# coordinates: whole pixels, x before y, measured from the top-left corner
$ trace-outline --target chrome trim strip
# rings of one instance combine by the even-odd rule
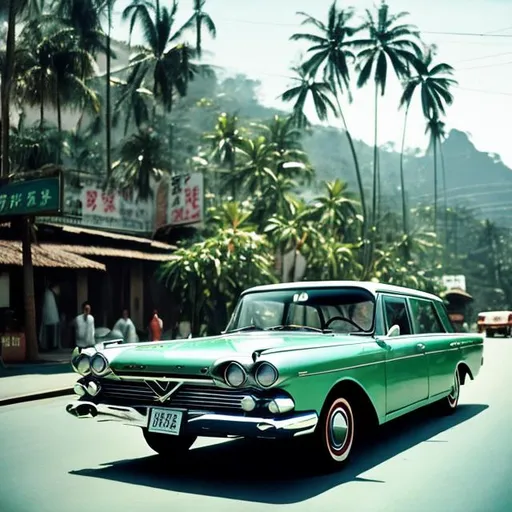
[[[267,418],[236,415],[205,413],[188,417],[185,427],[200,435],[209,434],[213,435],[223,434],[227,436],[233,436],[245,435],[251,437],[276,437],[280,436],[289,437],[313,432],[318,422],[318,416],[316,412],[302,412],[286,418],[280,419],[279,417]],[[116,421],[132,426],[147,427],[149,407],[144,407],[145,415],[131,407],[111,406],[107,404],[96,404],[85,401],[74,401],[66,404],[66,411],[73,416],[80,418],[93,418],[99,421]]]
[[[297,375],[299,377],[307,377],[317,375],[340,372],[342,371],[351,370],[363,367],[371,366],[381,364],[397,361],[409,359],[420,357],[427,357],[432,354],[436,354],[440,353],[456,351],[460,348],[453,348],[434,351],[429,351],[427,346],[427,351],[417,354],[390,359],[378,361],[345,367],[322,371],[310,373],[306,371],[299,371]],[[471,344],[466,347],[472,346]]]
[[[215,385],[215,381],[212,379],[203,379],[185,378],[158,376],[153,377],[147,376],[130,375],[126,375],[120,376],[118,374],[119,379],[125,381],[163,381],[176,382],[184,384],[191,384],[204,385],[208,386]]]

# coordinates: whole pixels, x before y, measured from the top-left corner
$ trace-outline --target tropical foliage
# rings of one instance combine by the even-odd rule
[[[162,266],[158,276],[178,296],[183,318],[190,319],[193,333],[221,331],[240,291],[254,284],[301,279],[371,279],[438,292],[442,274],[464,272],[494,306],[512,301],[510,239],[492,223],[481,223],[470,212],[447,207],[443,150],[445,118],[453,101],[454,68],[436,60],[436,49],[423,43],[419,29],[407,21],[408,13],[394,13],[386,1],[363,13],[332,3],[324,20],[298,12],[303,29],[289,38],[307,45],[304,61],[294,67],[295,81],[281,96],[292,105],[290,115],[258,116],[257,120],[241,117],[234,106],[245,98],[232,78],[230,91],[215,98],[216,73],[203,61],[207,40],[218,32],[205,0],[195,0],[184,26],[176,25],[180,8],[176,0],[133,0],[121,14],[129,26],[127,40],[138,27],[142,39],[129,47],[132,56],[117,60],[117,54],[126,53],[126,46],[111,39],[115,0],[11,0],[3,13],[8,23],[5,48],[0,48],[0,62],[2,69],[3,169],[5,173],[37,169],[49,163],[62,164],[66,169],[87,171],[103,177],[106,186],[135,190],[140,198],[152,197],[152,183],[192,169],[204,173],[206,188],[206,220],[193,237],[182,240],[172,260]],[[404,90],[396,112],[403,108],[404,124],[399,174],[402,208],[389,207],[382,198],[379,134],[379,104],[385,100],[388,81],[398,79]],[[408,204],[404,177],[408,162],[404,156],[408,117],[414,96],[419,97],[432,152],[433,204]],[[319,121],[340,120],[339,144],[348,142],[348,154],[331,166],[333,179],[322,182],[304,145],[315,124],[304,112],[311,101]],[[371,85],[374,94],[373,153],[369,160],[360,154],[344,112],[354,89]],[[28,108],[38,108],[38,120],[32,127],[26,123]],[[76,112],[76,126],[64,126],[63,113]],[[19,113],[15,127],[8,108]],[[441,157],[442,180],[438,180],[438,157]],[[106,73],[99,70],[98,61],[105,60]]]

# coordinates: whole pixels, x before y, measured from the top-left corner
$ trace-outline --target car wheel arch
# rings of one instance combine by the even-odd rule
[[[364,417],[370,420],[368,427],[370,429],[377,426],[381,423],[377,411],[373,402],[370,397],[361,384],[354,380],[349,378],[345,378],[333,385],[324,402],[323,409],[336,397],[343,397],[351,401],[351,405],[355,410],[356,415],[363,413]]]
[[[460,385],[464,385],[466,381],[466,376],[469,376],[470,380],[474,380],[474,377],[469,367],[466,363],[461,361],[457,364],[457,368],[459,372]]]

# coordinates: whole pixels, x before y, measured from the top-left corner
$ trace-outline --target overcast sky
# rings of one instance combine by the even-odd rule
[[[447,115],[447,127],[468,132],[478,149],[499,154],[506,164],[512,167],[512,31],[512,0],[389,0],[391,12],[410,11],[410,22],[418,25],[427,43],[435,43],[438,47],[438,59],[454,65],[459,86],[454,90],[455,100]],[[297,11],[303,11],[324,21],[332,0],[207,0],[205,9],[215,21],[218,33],[216,41],[205,36],[204,47],[213,53],[212,62],[233,72],[242,72],[263,82],[260,93],[263,103],[283,108],[283,104],[276,98],[290,85],[289,66],[298,60],[305,49],[288,40],[290,35],[300,29]],[[345,108],[348,125],[354,136],[372,145],[373,141],[373,90],[369,87],[355,92],[353,104]],[[396,111],[401,90],[397,80],[389,80],[388,91],[380,106],[380,144],[392,141],[399,146],[404,115]],[[419,102],[412,106],[407,142],[408,146],[425,148],[425,123],[421,115]],[[179,23],[183,22],[190,14],[193,0],[180,0],[179,5]],[[353,5],[359,12],[375,4],[372,0],[357,0],[352,2],[338,2],[339,6]],[[117,21],[114,36],[126,41],[128,28]],[[116,13],[120,13],[130,0],[117,0]],[[452,35],[462,33],[488,34],[484,36]],[[452,34],[440,34],[432,32],[447,32]],[[332,124],[339,124],[335,119]]]

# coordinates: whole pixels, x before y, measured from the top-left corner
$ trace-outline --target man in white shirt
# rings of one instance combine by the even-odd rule
[[[117,321],[113,328],[114,331],[118,331],[122,334],[125,343],[135,343],[139,341],[137,335],[135,326],[132,320],[130,319],[128,310],[124,309],[122,313],[122,317]]]
[[[95,345],[95,337],[94,339],[95,331],[94,318],[91,314],[91,306],[88,302],[84,302],[82,309],[83,313],[79,315],[75,318],[76,340],[76,346],[82,348],[91,347]]]

